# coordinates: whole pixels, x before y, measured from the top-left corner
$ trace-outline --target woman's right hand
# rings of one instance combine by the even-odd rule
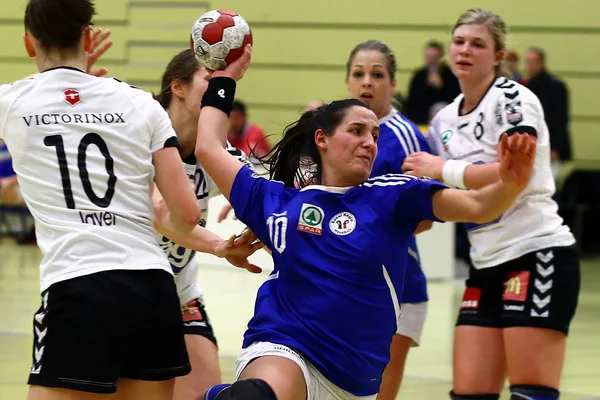
[[[236,82],[242,79],[250,64],[252,47],[249,43],[244,49],[243,54],[235,61],[227,66],[225,70],[221,71],[215,71],[212,76],[215,77],[223,76],[233,78]]]

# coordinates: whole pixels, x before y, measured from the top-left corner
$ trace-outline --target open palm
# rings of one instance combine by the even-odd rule
[[[88,59],[87,72],[88,74],[100,77],[105,75],[109,72],[106,68],[101,68],[93,69],[94,65],[98,60],[113,44],[112,40],[107,40],[111,34],[110,30],[105,31],[101,29],[96,29],[92,34],[91,42],[92,40],[91,49],[88,53]]]
[[[536,145],[536,141],[527,134],[515,134],[508,136],[505,132],[501,138],[499,149],[500,155],[500,176],[503,182],[509,184],[513,184],[522,188],[527,185],[532,174],[535,157]]]

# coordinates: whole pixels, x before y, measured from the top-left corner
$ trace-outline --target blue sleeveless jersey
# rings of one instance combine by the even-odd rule
[[[371,395],[378,392],[383,371],[388,362],[391,340],[397,329],[398,299],[390,275],[404,275],[413,232],[421,220],[434,220],[431,197],[433,191],[444,186],[438,182],[426,181],[403,175],[388,175],[371,179],[359,186],[350,188],[336,188],[313,185],[302,189],[286,188],[282,183],[263,179],[244,166],[235,179],[230,196],[230,201],[239,219],[253,230],[273,253],[274,270],[258,291],[254,315],[244,336],[243,348],[255,342],[271,342],[288,346],[300,352],[328,379],[341,388],[357,396]]]
[[[398,174],[402,172],[401,167],[404,160],[410,154],[421,151],[430,152],[429,144],[418,128],[398,111],[392,110],[388,116],[380,119],[380,134],[378,142],[378,153],[373,166],[372,177],[388,174]],[[414,235],[409,244],[409,254],[405,277],[392,276],[392,280],[396,286],[401,303],[415,303],[428,301],[427,285],[426,278],[422,270],[416,240]],[[397,289],[403,286],[403,292]]]

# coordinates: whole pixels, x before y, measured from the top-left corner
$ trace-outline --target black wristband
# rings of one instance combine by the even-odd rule
[[[233,101],[235,96],[236,84],[235,80],[229,77],[215,77],[210,79],[208,87],[203,96],[201,104],[201,108],[208,106],[214,107],[224,112],[229,117],[233,107]]]

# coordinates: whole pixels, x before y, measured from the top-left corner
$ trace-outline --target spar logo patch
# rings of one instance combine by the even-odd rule
[[[323,209],[317,206],[303,202],[301,210],[297,229],[302,232],[306,232],[317,235],[322,235],[322,225],[324,217],[324,213]]]
[[[442,144],[446,145],[450,140],[453,134],[452,130],[447,130],[443,132],[441,137],[442,141]]]

